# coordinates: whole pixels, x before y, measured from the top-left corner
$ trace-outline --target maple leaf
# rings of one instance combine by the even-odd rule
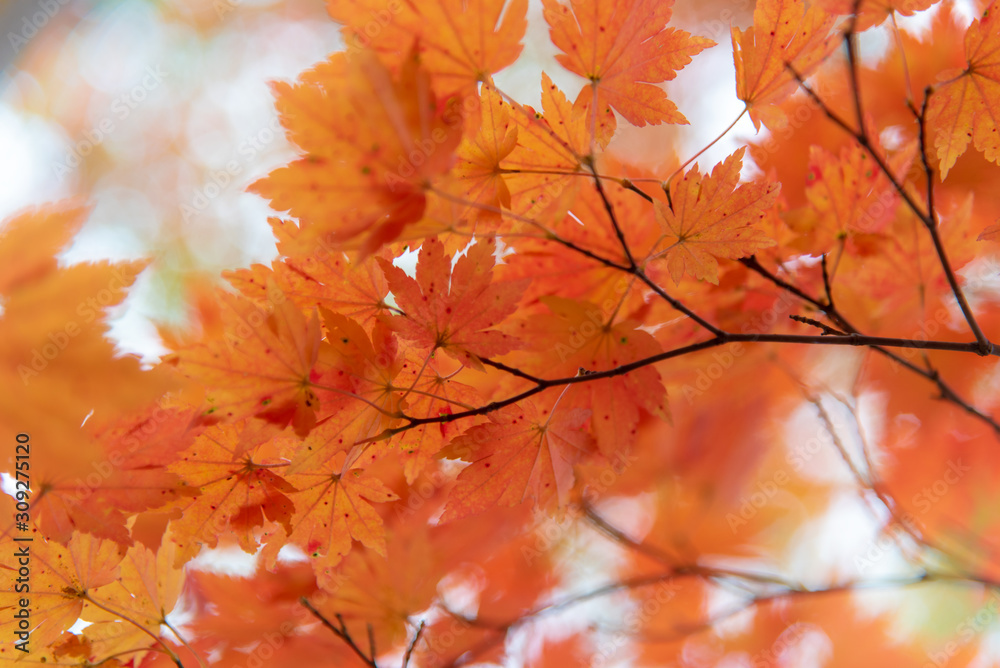
[[[997,23],[1000,6],[994,1],[967,29],[964,45],[967,67],[957,78],[943,83],[932,91],[927,111],[928,125],[934,133],[934,143],[939,161],[940,179],[944,181],[955,162],[966,150],[970,141],[992,162],[1000,163],[1000,76],[1000,31]]]
[[[315,311],[308,321],[297,306],[278,292],[280,299],[268,302],[267,308],[261,308],[241,296],[219,291],[218,298],[226,308],[223,314],[225,329],[224,339],[211,339],[178,352],[166,358],[165,363],[175,365],[182,373],[215,390],[209,397],[209,413],[235,419],[256,416],[281,426],[292,424],[299,435],[304,437],[315,424],[320,402],[316,383],[329,368],[329,348],[322,341],[319,321]],[[326,390],[337,390],[325,385]]]
[[[445,374],[439,367],[443,364],[438,360],[430,360],[419,377],[409,382],[412,392],[406,400],[406,412],[409,416],[427,418],[448,415],[460,410],[469,410],[482,403],[482,396],[475,388],[455,380],[455,370]],[[428,423],[399,432],[386,441],[373,444],[372,456],[390,452],[397,453],[403,462],[403,470],[407,483],[412,484],[444,446],[462,427],[459,421],[448,423]]]
[[[405,339],[414,340],[419,347],[443,350],[470,368],[483,368],[478,358],[505,354],[519,346],[518,340],[494,327],[514,311],[527,281],[493,281],[495,238],[489,237],[479,241],[455,262],[453,271],[451,257],[445,253],[443,245],[435,239],[426,240],[419,251],[415,280],[386,260],[378,258],[397,303],[405,315],[387,317],[386,321]]]
[[[874,162],[866,149],[855,144],[842,148],[838,157],[818,146],[810,147],[809,170],[806,175],[806,195],[809,205],[788,218],[789,225],[802,235],[800,247],[807,252],[820,255],[834,248],[836,241],[849,240],[851,251],[867,255],[875,251],[877,235],[881,235],[891,224],[895,216],[899,199],[897,192],[885,175]],[[890,160],[893,165],[900,165],[899,173],[904,173],[914,154],[914,150],[905,150]],[[909,148],[917,149],[912,143]]]
[[[342,617],[349,632],[364,637],[370,624],[375,635],[376,646],[389,646],[406,638],[408,623],[412,616],[428,608],[437,597],[435,583],[443,570],[430,538],[428,525],[422,523],[397,525],[388,535],[385,556],[367,550],[353,550],[343,561],[336,573],[336,586],[315,595],[313,601],[321,613]]]
[[[223,277],[243,294],[263,307],[284,297],[290,298],[307,313],[316,305],[356,319],[364,325],[370,325],[374,318],[388,309],[385,299],[388,289],[384,276],[376,264],[349,259],[342,251],[304,238],[302,231],[293,223],[273,217],[270,221],[272,231],[278,239],[278,252],[285,256],[283,260],[273,262],[271,268],[257,264],[245,269],[223,272]],[[388,258],[387,250],[378,251]]]
[[[126,612],[127,617],[156,632],[177,603],[184,580],[184,570],[175,570],[176,544],[171,537],[167,537],[156,552],[138,543],[129,549],[120,566],[120,597],[107,590],[102,592],[102,600],[118,610]]]
[[[857,11],[857,16],[853,29],[860,32],[879,25],[895,13],[908,17],[925,10],[935,4],[939,0],[862,0],[858,3],[854,0],[820,0],[819,5],[825,12],[835,15],[849,15]]]
[[[132,537],[127,526],[129,515],[158,508],[193,494],[192,490],[182,485],[179,478],[165,469],[205,425],[199,423],[195,409],[170,406],[165,396],[161,401],[136,416],[128,416],[113,424],[99,427],[92,421],[87,424],[95,427],[93,436],[100,449],[95,455],[86,475],[45,477],[33,502],[34,515],[48,538],[66,544],[75,533],[83,532],[115,541],[124,546],[132,545]],[[77,443],[81,443],[85,434],[79,434]]]
[[[797,83],[787,67],[791,66],[802,78],[807,76],[840,44],[840,34],[830,34],[834,19],[815,4],[807,9],[805,3],[795,0],[761,0],[755,5],[753,26],[745,30],[733,27],[731,32],[736,72],[737,98],[745,102],[755,128],[759,130],[762,122],[773,130],[784,126],[785,114],[775,106],[795,91]]]
[[[195,557],[202,545],[215,546],[220,535],[230,529],[235,532],[241,547],[250,554],[258,548],[254,530],[262,526],[265,519],[281,523],[286,532],[290,531],[293,505],[288,495],[295,491],[294,487],[270,469],[285,464],[276,460],[254,459],[252,452],[241,455],[240,436],[241,424],[224,424],[209,428],[167,468],[182,477],[186,484],[198,490],[199,496],[184,508],[182,517],[172,524],[177,548],[175,568]]]
[[[399,498],[379,480],[361,468],[346,468],[347,453],[339,452],[314,469],[290,475],[287,480],[299,490],[294,495],[295,513],[291,520],[292,529],[287,538],[268,534],[265,547],[262,554],[268,563],[273,564],[280,547],[287,543],[296,544],[311,557],[320,587],[330,588],[336,581],[334,568],[350,552],[353,540],[385,556],[385,531],[382,519],[371,504],[390,501]]]
[[[530,400],[489,415],[491,422],[471,427],[448,446],[453,452],[469,451],[464,458],[471,462],[459,475],[456,486],[451,492],[442,520],[448,521],[477,513],[493,505],[515,506],[532,497],[540,507],[551,506],[554,500],[560,507],[567,504],[574,478],[572,465],[590,449],[592,440],[586,431],[581,431],[590,416],[590,411],[578,408],[567,411],[539,410]]]
[[[80,207],[63,206],[59,207],[52,206],[25,212],[5,222],[0,230],[0,293],[10,295],[18,288],[39,280],[56,272],[59,267],[55,255],[67,245],[86,219],[86,210]]]
[[[405,391],[416,379],[412,366],[399,354],[396,338],[385,324],[376,321],[370,337],[359,324],[344,316],[324,311],[323,318],[331,348],[331,363],[338,380],[357,401],[348,403],[316,428],[304,441],[292,461],[288,473],[297,473],[320,464],[337,452],[352,450],[355,444],[376,436],[397,423],[405,405]]]
[[[517,132],[517,143],[503,161],[503,183],[510,196],[509,208],[513,214],[507,222],[515,229],[532,227],[527,221],[547,222],[561,219],[579,191],[581,182],[577,176],[593,155],[592,142],[602,147],[607,145],[613,131],[614,117],[612,112],[598,114],[597,125],[592,133],[588,104],[571,104],[543,71],[541,100],[542,113],[527,105],[512,104]]]
[[[467,89],[513,63],[522,51],[521,39],[525,35],[528,0],[423,0],[419,3],[399,2],[388,11],[383,0],[328,0],[327,7],[334,20],[344,24],[343,32],[350,56],[369,46],[378,52],[389,64],[398,65],[413,44],[419,49],[421,62],[444,93]],[[373,36],[370,26],[372,15],[381,17],[380,28]]]
[[[86,613],[86,620],[93,623],[85,629],[86,656],[100,654],[104,656],[130,652],[140,661],[145,653],[137,650],[150,647],[162,624],[169,624],[166,617],[174,608],[185,580],[184,569],[174,569],[176,546],[168,532],[158,550],[154,551],[138,543],[129,549],[120,565],[120,578],[94,593],[94,603],[99,607]],[[127,618],[130,623],[120,623]]]
[[[74,535],[66,547],[53,541],[46,541],[34,525],[27,534],[9,532],[1,538],[0,570],[5,571],[4,584],[0,592],[0,606],[6,613],[0,623],[0,630],[9,638],[15,638],[20,623],[11,611],[22,606],[19,601],[25,598],[25,592],[16,590],[19,569],[26,565],[18,560],[26,556],[29,565],[27,578],[30,585],[30,597],[27,596],[32,644],[42,648],[52,644],[60,634],[75,623],[85,608],[92,604],[86,600],[89,593],[110,584],[118,577],[120,564],[125,552],[117,543],[81,533]],[[13,500],[5,495],[4,508],[8,517],[13,515]],[[2,650],[9,652],[11,647],[5,642]],[[30,542],[22,539],[31,538]]]
[[[670,204],[656,201],[656,212],[668,246],[661,252],[674,281],[678,283],[684,273],[718,284],[718,256],[732,259],[746,256],[775,243],[754,225],[763,219],[776,198],[781,185],[774,183],[744,184],[737,186],[745,147],[741,148],[713,169],[711,175],[702,176],[697,166],[670,184]]]
[[[678,71],[691,62],[691,58],[716,43],[711,40],[691,35],[685,31],[666,27],[672,15],[672,1],[634,0],[619,3],[612,0],[573,0],[569,6],[554,0],[543,0],[545,20],[549,23],[551,39],[562,52],[555,57],[566,69],[592,81],[581,92],[577,100],[591,105],[594,115],[608,106],[613,107],[629,122],[639,127],[666,122],[686,124],[687,120],[656,84],[673,79]]]
[[[318,425],[301,444],[292,458],[288,473],[297,473],[317,466],[338,452],[347,451],[349,463],[366,450],[374,458],[384,451],[398,452],[404,461],[404,473],[411,482],[433,456],[441,449],[456,427],[430,424],[402,431],[386,442],[368,443],[370,439],[382,439],[385,431],[398,424],[403,411],[412,416],[429,417],[451,413],[455,408],[471,409],[479,397],[474,389],[438,372],[436,360],[428,360],[419,368],[399,354],[397,339],[383,323],[376,323],[370,337],[357,324],[346,317],[323,313],[335,357],[334,366],[338,375],[342,374],[356,402],[350,402]]]
[[[483,86],[481,97],[481,108],[482,122],[475,138],[465,138],[457,150],[458,161],[452,173],[460,180],[459,196],[468,201],[478,204],[477,216],[480,220],[496,225],[500,220],[500,206],[511,208],[511,197],[499,165],[516,147],[518,139],[518,128],[511,118],[511,108],[492,87]]]
[[[547,375],[574,376],[581,370],[588,372],[606,371],[662,352],[661,347],[649,333],[638,329],[636,321],[622,320],[615,323],[597,306],[591,303],[554,296],[539,298],[551,313],[535,316],[520,328],[534,344],[534,350],[547,352],[544,360],[526,360],[525,367]],[[626,374],[593,381],[570,388],[561,403],[571,407],[576,406],[591,410],[591,430],[602,453],[607,456],[627,452],[635,437],[641,409],[662,418],[667,418],[666,393],[657,370],[649,365]]]
[[[333,244],[358,243],[363,253],[370,253],[399,236],[404,227],[421,219],[426,205],[426,183],[450,169],[454,150],[461,137],[460,118],[445,118],[445,106],[439,105],[415,56],[407,60],[395,77],[368,51],[350,54],[334,53],[328,61],[303,74],[298,85],[273,84],[280,116],[291,140],[307,155],[253,183],[249,189],[269,199],[274,210],[287,210],[300,222],[307,239],[324,239]]]

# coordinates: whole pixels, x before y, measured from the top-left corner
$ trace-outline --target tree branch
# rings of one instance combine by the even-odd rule
[[[341,615],[337,615],[338,622],[340,623],[340,629],[336,627],[311,604],[305,596],[300,598],[300,603],[327,628],[347,644],[356,655],[370,668],[378,668],[375,658],[374,638],[371,632],[371,627],[369,624],[369,638],[371,646],[371,657],[366,656],[362,649],[356,644],[348,631]]]

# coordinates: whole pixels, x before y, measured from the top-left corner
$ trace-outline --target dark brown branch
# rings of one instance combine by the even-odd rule
[[[924,99],[920,110],[918,112],[911,99],[906,102],[918,123],[920,137],[919,142],[921,160],[925,175],[925,181],[927,190],[926,201],[927,208],[936,223],[936,215],[934,203],[933,170],[927,154],[926,115],[930,97],[933,91],[932,86],[926,86],[924,93]]]
[[[485,365],[492,367],[505,372],[511,375],[530,381],[537,384],[543,380],[539,378],[518,369],[493,360],[488,358],[479,358],[480,362]]]
[[[832,286],[828,270],[827,255],[825,252],[822,256],[821,265],[824,288],[826,293],[827,307],[823,310],[829,310],[834,309],[834,302],[832,292]]]
[[[822,330],[824,335],[848,336],[849,335],[835,328],[829,326],[823,323],[813,319],[798,315],[788,315],[791,320],[816,327]]]
[[[406,425],[385,430],[367,441],[381,440],[421,425],[433,423],[446,423],[465,418],[484,415],[521,401],[550,388],[587,382],[624,375],[640,368],[673,358],[730,343],[787,343],[792,344],[910,348],[928,350],[944,350],[960,352],[978,352],[978,342],[925,341],[890,337],[869,336],[853,333],[842,336],[818,335],[814,336],[783,334],[749,334],[724,332],[714,338],[667,351],[607,370],[554,379],[539,379],[535,386],[513,396],[470,410],[421,418],[404,414],[400,417],[408,421]]]
[[[1000,424],[991,417],[983,413],[964,400],[941,379],[937,371],[933,369],[923,369],[895,353],[880,346],[872,346],[872,349],[905,368],[931,381],[937,386],[941,398],[955,404],[971,415],[990,425],[996,433],[1000,435]],[[740,262],[770,282],[809,303],[825,313],[831,320],[848,334],[859,333],[857,329],[835,308],[806,293],[797,287],[773,274],[760,264],[754,255],[748,258],[742,258]]]
[[[671,565],[677,563],[677,559],[655,547],[632,539],[619,529],[609,523],[589,504],[584,504],[584,511],[586,519],[600,531],[613,540],[637,552],[652,558],[666,565]]]
[[[605,191],[592,161],[588,161],[587,165],[593,174],[595,186],[599,194],[612,226],[621,246],[628,263],[629,271],[634,270],[637,266],[636,262],[619,223],[613,207]]]
[[[801,88],[821,109],[828,118],[855,138],[877,164],[879,168],[902,199],[928,230],[944,274],[966,320],[977,341],[977,355],[986,356],[994,353],[994,347],[982,331],[970,308],[947,256],[937,228],[933,211],[924,212],[919,205],[892,172],[885,160],[873,146],[862,123],[858,131],[853,130],[847,123],[831,110],[805,82],[803,78],[790,64],[786,64]],[[856,76],[856,63],[852,63],[852,82]]]
[[[627,178],[623,178],[618,182],[622,187],[639,195],[649,203],[655,202],[651,196],[636,186],[632,181]]]
[[[340,625],[339,629],[335,626],[313,606],[306,597],[300,597],[300,603],[327,628],[347,644],[356,655],[370,668],[378,668],[375,658],[374,643],[373,637],[369,629],[369,635],[372,648],[372,657],[366,656],[362,649],[357,645],[349,633],[341,615],[337,613],[337,618]]]
[[[422,620],[418,626],[412,639],[408,646],[403,658],[402,668],[408,668],[409,663],[414,650],[425,627],[425,622]]]

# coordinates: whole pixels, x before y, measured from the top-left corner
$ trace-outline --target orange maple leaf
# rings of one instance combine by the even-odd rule
[[[412,382],[413,392],[406,400],[406,413],[411,416],[425,418],[451,414],[457,411],[471,409],[481,404],[482,398],[475,388],[456,381],[453,373],[444,373],[439,367],[450,360],[430,360],[420,377]],[[396,452],[403,462],[403,471],[408,483],[412,484],[433,458],[462,427],[459,421],[448,423],[427,423],[398,433],[386,441],[374,444],[375,453]]]
[[[404,391],[415,379],[414,369],[399,352],[396,338],[384,323],[376,321],[370,337],[361,326],[349,318],[323,309],[323,320],[328,332],[333,372],[352,400],[346,401],[345,406],[318,425],[303,442],[292,460],[288,473],[297,473],[317,466],[337,452],[352,450],[356,443],[376,436],[398,422],[404,402]]]
[[[807,206],[786,218],[789,225],[802,235],[798,247],[817,256],[829,252],[838,241],[848,240],[852,251],[862,253],[872,252],[874,242],[894,220],[899,199],[896,191],[865,149],[858,145],[841,148],[839,156],[816,146],[810,147],[806,187]],[[911,150],[900,154],[906,165],[913,154]]]
[[[385,530],[382,519],[371,504],[375,502],[386,502],[399,498],[384,483],[361,468],[346,467],[347,453],[340,451],[317,468],[288,476],[288,480],[299,490],[294,496],[296,511],[291,520],[293,529],[286,538],[280,535],[268,535],[263,555],[267,563],[273,564],[279,550],[285,543],[295,543],[313,558],[313,563],[320,586],[330,588],[335,581],[334,567],[351,551],[352,539],[385,556]]]
[[[86,219],[86,210],[80,207],[68,206],[52,206],[24,212],[0,226],[0,293],[7,295],[24,283],[36,282],[56,272],[59,266],[55,255],[67,245]]]
[[[384,0],[328,0],[328,10],[333,19],[344,24],[343,32],[350,57],[369,47],[377,51],[384,61],[395,67],[404,59],[411,46],[416,45],[423,65],[444,94],[466,90],[513,63],[519,56],[523,47],[521,41],[527,28],[526,15],[529,0],[422,0],[418,2],[399,2],[387,8]],[[371,23],[373,15],[379,17],[379,30],[372,34]]]
[[[673,79],[678,71],[691,62],[691,58],[716,43],[706,38],[693,36],[685,31],[666,27],[672,15],[672,0],[574,0],[568,7],[557,0],[543,0],[545,20],[549,23],[551,40],[564,52],[555,57],[565,68],[591,81],[581,92],[577,101],[589,104],[594,115],[611,106],[629,122],[640,127],[650,124],[671,123],[687,124],[687,120],[657,84]]]
[[[762,122],[773,130],[782,127],[785,121],[785,114],[776,106],[794,91],[797,83],[788,68],[789,64],[802,77],[806,76],[823,61],[840,42],[840,34],[830,34],[834,18],[815,5],[806,9],[805,3],[798,0],[760,0],[755,6],[753,26],[745,30],[733,27],[731,32],[736,72],[737,97],[745,103],[755,127],[758,131]]]
[[[573,466],[591,447],[592,439],[583,429],[591,411],[578,408],[560,412],[539,411],[530,400],[520,404],[489,415],[491,422],[471,427],[449,445],[450,451],[469,453],[462,457],[472,463],[459,474],[455,488],[451,491],[442,520],[446,521],[477,513],[495,505],[515,506],[532,497],[543,508],[555,501],[561,506],[566,505],[574,481]]]
[[[165,363],[176,365],[182,373],[212,389],[209,412],[225,418],[237,419],[254,415],[283,427],[291,423],[299,435],[304,437],[315,424],[320,403],[316,384],[329,369],[329,347],[323,342],[319,320],[315,311],[307,321],[300,308],[278,290],[269,290],[276,297],[263,308],[242,297],[219,290],[218,298],[226,308],[223,313],[225,331],[222,336],[188,347],[166,358]],[[325,384],[322,389],[336,394],[339,390]]]
[[[615,119],[611,109],[595,110],[596,120],[590,112],[591,105],[580,100],[571,104],[565,95],[543,71],[541,97],[542,113],[538,113],[529,105],[520,106],[520,113],[514,118],[520,128],[518,145],[508,158],[506,165],[511,171],[506,177],[512,194],[512,210],[524,218],[540,221],[560,220],[579,191],[581,182],[578,174],[591,159],[596,149],[606,147],[614,131]]]
[[[254,458],[253,452],[241,454],[240,435],[242,424],[221,424],[207,430],[167,468],[182,477],[187,485],[198,489],[200,495],[184,509],[182,517],[172,524],[177,546],[175,565],[180,566],[196,556],[202,544],[213,548],[218,542],[218,538],[228,530],[234,531],[242,548],[249,553],[255,552],[258,546],[253,530],[262,526],[265,518],[281,523],[286,532],[291,531],[292,502],[287,495],[296,489],[271,469],[286,464],[280,461]]]
[[[462,132],[459,114],[448,115],[430,90],[427,75],[412,56],[394,78],[370,51],[355,54],[335,53],[328,60],[302,75],[298,84],[274,83],[278,110],[289,137],[307,155],[253,183],[249,189],[269,199],[274,210],[285,210],[298,219],[307,237],[337,244],[358,243],[365,254],[398,237],[404,227],[421,219],[426,205],[425,189],[429,180],[449,170]]]
[[[0,588],[0,609],[11,611],[21,606],[20,599],[27,598],[28,602],[31,646],[45,647],[53,643],[57,637],[75,623],[87,605],[85,594],[114,582],[118,577],[120,564],[125,553],[124,548],[112,541],[99,539],[87,534],[75,534],[67,546],[44,539],[42,534],[33,525],[28,535],[22,531],[9,533],[0,539],[0,572],[4,572],[4,583]],[[0,631],[9,639],[18,638],[19,620],[8,612],[0,622]],[[30,595],[17,591],[17,577],[23,577],[22,583],[30,583]],[[1,504],[8,517],[13,515],[13,500],[7,496],[8,501]],[[9,640],[3,643],[2,654],[13,653]],[[24,562],[18,560],[26,556],[27,569]]]
[[[519,340],[494,328],[505,318],[514,312],[527,281],[493,281],[495,238],[489,237],[476,242],[455,264],[453,272],[451,259],[438,239],[428,239],[420,248],[415,279],[411,278],[402,270],[382,258],[378,258],[397,303],[406,315],[386,317],[386,321],[405,339],[415,341],[419,347],[443,350],[471,368],[483,368],[479,358],[505,354],[519,346]]]
[[[127,526],[129,515],[160,507],[194,493],[182,485],[180,479],[165,468],[197,433],[192,427],[193,412],[157,409],[146,412],[141,418],[126,420],[96,434],[97,442],[104,448],[91,464],[92,470],[85,475],[51,477],[38,487],[45,490],[35,497],[32,508],[36,519],[49,538],[66,544],[75,533],[84,532],[128,546],[133,543]]]
[[[492,87],[484,85],[481,94],[481,124],[475,136],[463,140],[457,151],[458,162],[452,173],[458,180],[459,190],[457,194],[464,200],[477,204],[476,217],[480,220],[495,225],[500,222],[500,206],[511,208],[511,195],[500,167],[501,162],[514,150],[518,142],[518,128],[512,117],[512,109]]]
[[[606,371],[662,352],[662,348],[650,334],[637,328],[638,322],[624,319],[614,324],[595,304],[554,296],[546,296],[539,299],[551,312],[536,316],[524,324],[521,331],[532,335],[526,339],[533,341],[536,357],[525,361],[524,366],[537,373],[557,377],[573,376],[581,369],[587,372]],[[591,430],[602,453],[607,456],[627,452],[635,437],[641,409],[664,419],[669,415],[664,388],[658,371],[652,366],[644,366],[627,374],[588,382],[570,388],[561,403],[567,406],[578,406],[591,411]]]
[[[305,244],[298,244],[302,231],[292,222],[271,218],[271,228],[278,240],[278,252],[285,256],[283,260],[273,262],[271,267],[254,263],[250,268],[223,272],[223,277],[243,294],[263,306],[276,298],[274,287],[301,307],[303,311],[309,312],[317,305],[356,319],[363,325],[369,326],[375,317],[388,309],[384,299],[389,291],[382,272],[375,263],[349,259],[339,250],[316,245],[314,240]]]
[[[857,31],[863,31],[879,25],[887,18],[897,13],[903,16],[912,16],[918,12],[926,10],[939,0],[861,0],[859,4],[856,0],[821,0],[818,4],[827,13],[837,15],[849,15],[857,11],[854,28]]]
[[[673,280],[678,283],[684,273],[718,284],[718,257],[733,258],[744,257],[776,243],[753,225],[763,219],[776,198],[781,185],[777,183],[738,184],[745,146],[741,148],[715,167],[710,175],[702,175],[697,166],[670,185],[670,204],[656,201],[656,213],[669,246],[661,252]]]
[[[437,582],[443,572],[441,562],[429,537],[429,528],[424,522],[409,524],[397,524],[387,535],[386,555],[381,555],[369,550],[353,550],[337,569],[337,586],[312,596],[312,601],[319,611],[327,616],[344,618],[347,631],[363,638],[369,627],[373,627],[376,646],[390,646],[406,638],[412,616],[418,614],[433,604],[437,594]]]
[[[87,621],[98,622],[86,628],[85,636],[92,644],[103,649],[106,655],[150,646],[150,638],[155,636],[178,600],[185,577],[184,569],[175,569],[175,545],[168,533],[157,552],[137,543],[130,549],[120,565],[120,576],[118,580],[94,593],[94,600],[104,607],[87,615]],[[121,619],[127,619],[132,623],[122,624]],[[143,656],[143,652],[137,652],[137,660]],[[108,621],[98,621],[106,616]]]
[[[965,36],[965,52],[968,66],[960,76],[937,87],[931,95],[927,112],[928,124],[935,134],[934,143],[939,161],[940,179],[944,180],[957,159],[964,153],[971,139],[977,150],[982,151],[988,160],[1000,164],[1000,29],[997,22],[1000,8],[995,0],[983,13],[982,17],[971,24]]]

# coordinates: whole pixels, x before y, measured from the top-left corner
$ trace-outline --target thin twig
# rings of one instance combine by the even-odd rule
[[[588,162],[587,165],[591,171],[594,177],[594,183],[607,213],[615,234],[619,241],[625,256],[628,262],[628,266],[630,271],[635,269],[637,265],[617,218],[613,207],[604,189],[600,179],[592,162]]]
[[[846,333],[813,319],[798,315],[789,315],[789,319],[798,322],[816,327],[822,330],[824,335],[849,336]]]
[[[488,358],[479,358],[479,361],[484,365],[492,367],[517,377],[536,383],[540,382],[542,379],[515,368]]]
[[[425,627],[425,621],[422,620],[418,626],[412,639],[408,646],[403,659],[402,668],[408,668],[409,663],[414,650]]]
[[[152,638],[156,643],[160,645],[175,665],[179,668],[184,668],[183,664],[175,652],[169,647],[164,642],[159,636],[129,616],[118,610],[108,607],[92,597],[89,592],[84,591],[81,597],[96,607],[114,615],[120,619],[131,624],[144,633]]]
[[[832,292],[832,287],[827,262],[827,254],[823,253],[821,261],[821,266],[825,292],[826,292],[827,308],[831,309],[835,308]]]
[[[199,666],[206,668],[206,665],[203,659],[173,625],[164,618],[160,620],[160,623],[167,627],[179,640],[184,647],[188,649],[198,662]]]
[[[339,613],[336,616],[341,627],[339,629],[335,626],[313,606],[306,597],[301,597],[300,602],[305,607],[327,628],[347,644],[354,653],[370,668],[378,668],[375,658],[373,646],[371,657],[366,656],[363,651],[355,642],[349,633],[342,617]]]

